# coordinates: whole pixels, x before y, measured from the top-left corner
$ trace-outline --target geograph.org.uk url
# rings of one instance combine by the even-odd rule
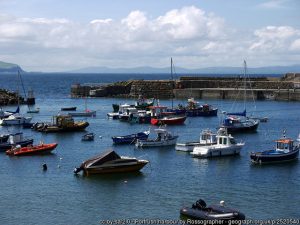
[[[226,221],[226,222],[222,220],[195,220],[191,219],[183,220],[161,219],[122,219],[104,220],[100,220],[100,224],[103,225],[125,225],[130,224],[143,225],[162,224],[170,225],[175,224],[183,224],[183,225],[187,224],[218,225],[222,224],[235,225],[246,225],[250,224],[257,225],[278,225],[283,224],[281,225],[290,224],[300,224],[300,218],[293,218],[291,219],[278,219],[256,220],[252,219],[238,220],[234,220]]]

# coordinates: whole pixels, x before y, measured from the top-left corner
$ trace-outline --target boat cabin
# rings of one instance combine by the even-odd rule
[[[9,137],[8,142],[11,144],[15,144],[15,143],[23,141],[23,133],[14,133],[16,134],[11,134]]]
[[[72,125],[74,124],[74,120],[72,116],[68,115],[57,115],[59,116],[54,116],[55,125],[59,127],[63,127],[67,126]]]
[[[293,150],[294,145],[293,144],[293,140],[288,138],[286,139],[280,139],[275,141],[276,143],[276,151],[288,151]]]
[[[213,133],[209,130],[203,130],[200,134],[200,144],[210,144],[217,143],[217,139],[216,134]]]
[[[152,117],[157,116],[159,116],[167,113],[169,113],[165,111],[167,111],[167,107],[163,106],[150,106],[149,109],[150,107],[151,115]]]
[[[155,141],[157,141],[168,140],[171,136],[172,138],[172,134],[165,129],[161,128],[157,128],[159,129],[155,129],[156,134],[157,132],[157,137]]]
[[[227,130],[223,128],[220,128],[216,136],[217,140],[217,145],[229,146],[237,144],[235,140],[231,135],[230,133],[228,136]]]
[[[122,104],[124,105],[120,105],[119,108],[119,114],[121,114],[125,113],[128,108],[133,107],[131,105],[127,104]]]

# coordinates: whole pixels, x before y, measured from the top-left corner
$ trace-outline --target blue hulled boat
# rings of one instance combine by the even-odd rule
[[[246,114],[246,110],[242,111],[244,112],[232,113],[227,113],[227,114],[221,126],[222,127],[227,129],[228,133],[256,131],[259,125],[259,119],[255,119],[247,117]]]
[[[298,158],[299,154],[299,143],[295,144],[293,140],[289,138],[286,138],[284,134],[284,136],[278,140],[275,141],[276,145],[275,149],[263,151],[261,152],[251,152],[250,156],[251,160],[251,162],[256,164],[275,163],[286,162],[294,160]]]
[[[112,137],[113,143],[116,144],[131,144],[135,143],[136,140],[146,140],[148,137],[150,133],[150,131],[143,131],[145,132],[141,132],[133,134],[122,136],[116,136]]]

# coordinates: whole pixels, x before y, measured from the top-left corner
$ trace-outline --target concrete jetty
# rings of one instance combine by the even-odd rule
[[[87,96],[92,97],[118,97],[137,98],[140,94],[147,98],[169,99],[173,97],[178,98],[187,98],[192,97],[200,99],[203,98],[226,99],[243,99],[245,94],[247,99],[269,100],[300,101],[300,73],[288,73],[281,77],[268,77],[264,76],[258,77],[252,77],[245,82],[243,77],[239,76],[222,77],[192,76],[183,76],[176,80],[133,80],[105,85],[95,84],[91,85],[91,84],[82,85],[80,84],[72,85],[71,90],[71,96],[75,98]]]

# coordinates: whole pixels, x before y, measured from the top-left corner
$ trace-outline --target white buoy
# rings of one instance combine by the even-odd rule
[[[221,200],[220,203],[221,206],[225,206],[225,201]]]

